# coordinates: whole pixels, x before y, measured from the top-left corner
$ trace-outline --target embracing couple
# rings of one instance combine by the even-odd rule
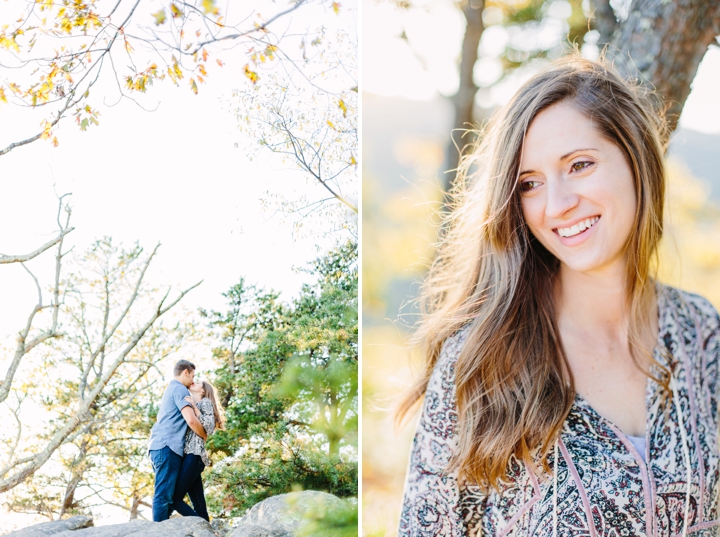
[[[151,431],[148,449],[155,476],[155,486],[153,502],[153,520],[157,522],[167,520],[172,512],[176,511],[183,516],[199,516],[209,521],[205,500],[201,475],[205,467],[211,464],[205,448],[205,440],[214,430],[224,428],[224,418],[211,384],[206,381],[194,381],[195,365],[186,360],[180,360],[175,364],[173,372],[174,377],[164,392],[156,422]],[[186,494],[191,498],[192,508],[183,501]]]

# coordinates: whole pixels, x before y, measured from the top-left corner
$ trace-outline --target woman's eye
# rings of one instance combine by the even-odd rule
[[[571,165],[571,171],[574,172],[580,172],[594,164],[593,162],[589,161],[578,161],[580,162],[576,162]]]
[[[523,192],[528,192],[534,189],[539,183],[536,181],[529,180],[524,182],[520,185],[522,193]]]

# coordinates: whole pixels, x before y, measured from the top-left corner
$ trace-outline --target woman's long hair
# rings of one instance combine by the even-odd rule
[[[648,93],[620,77],[604,60],[591,61],[572,55],[555,62],[529,80],[491,120],[474,151],[462,161],[453,193],[453,208],[445,220],[436,258],[425,281],[420,299],[423,315],[417,336],[427,352],[423,375],[401,405],[398,417],[406,415],[422,398],[445,340],[466,326],[466,338],[455,365],[455,381],[459,419],[457,426],[459,445],[451,463],[465,480],[496,488],[505,476],[512,455],[533,465],[533,454],[539,448],[540,463],[548,470],[548,454],[574,402],[575,390],[559,333],[553,299],[560,262],[533,237],[522,216],[518,177],[522,146],[529,127],[536,115],[554,104],[569,103],[591,120],[599,133],[621,148],[633,173],[637,205],[634,226],[626,243],[626,295],[629,308],[629,349],[637,365],[648,363],[647,341],[654,341],[652,316],[655,312],[655,278],[657,247],[662,235],[665,172],[663,158],[668,132]],[[664,372],[658,380],[667,388]]]
[[[225,420],[224,411],[217,398],[214,387],[207,381],[201,380],[204,392],[204,397],[209,398],[213,406],[215,421],[215,430],[224,430]]]

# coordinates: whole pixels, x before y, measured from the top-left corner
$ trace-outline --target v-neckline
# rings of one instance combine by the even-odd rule
[[[656,362],[661,363],[662,355],[661,349],[665,347],[665,343],[663,335],[665,333],[664,326],[666,319],[666,299],[664,286],[657,281],[655,286],[656,294],[657,319],[658,332],[655,345],[652,351],[652,357]],[[645,392],[645,427],[644,436],[634,438],[645,438],[646,442],[646,457],[649,461],[650,441],[650,411],[652,407],[657,388],[657,383],[652,377],[648,376],[646,381]],[[580,394],[576,391],[573,406],[583,408],[608,426],[612,432],[618,431],[627,438],[630,436],[623,431],[614,423],[609,419],[603,416]],[[651,373],[655,364],[651,362],[650,367]]]

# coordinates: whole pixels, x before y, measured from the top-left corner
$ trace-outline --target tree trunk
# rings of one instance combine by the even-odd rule
[[[130,512],[130,516],[129,520],[133,520],[137,519],[138,515],[138,511],[141,503],[141,498],[136,495],[134,495]]]
[[[474,100],[478,89],[473,79],[473,70],[478,58],[478,47],[484,28],[482,18],[483,0],[466,0],[461,9],[466,20],[466,29],[463,39],[460,66],[460,79],[458,91],[452,99],[455,111],[455,115],[451,139],[446,150],[446,159],[444,167],[444,190],[448,193],[455,181],[455,171],[459,162],[459,155],[457,147],[461,149],[470,142],[467,137],[463,137],[462,129],[468,129],[473,121],[473,114]]]
[[[667,108],[666,115],[671,133],[675,129],[699,65],[710,44],[714,43],[720,31],[720,2],[703,0],[638,0],[632,2],[628,17],[625,21],[616,24],[609,41],[608,56],[622,73],[629,77],[636,77],[654,87]],[[604,0],[596,1],[598,7],[604,4]]]
[[[58,518],[61,518],[76,506],[74,496],[76,490],[82,479],[86,466],[86,459],[88,443],[86,438],[81,443],[79,451],[73,461],[71,478],[67,485],[62,507]],[[88,434],[92,434],[91,430]]]

